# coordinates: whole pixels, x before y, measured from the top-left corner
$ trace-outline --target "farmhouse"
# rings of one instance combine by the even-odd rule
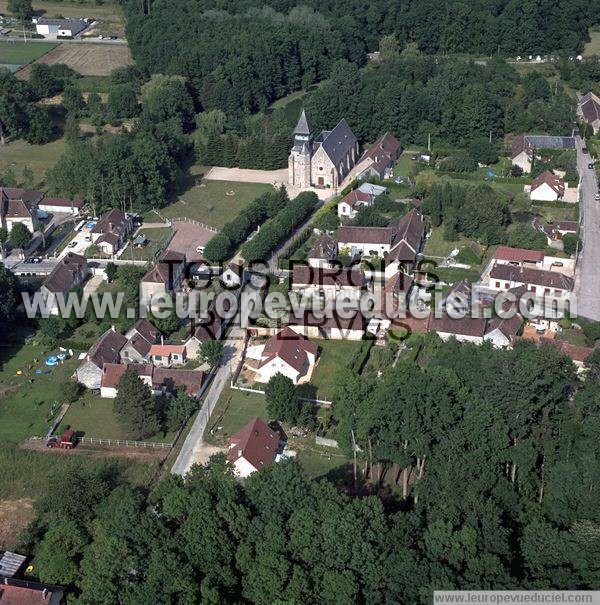
[[[402,147],[399,141],[390,133],[386,132],[370,147],[364,152],[357,164],[356,171],[358,179],[373,177],[381,179],[386,179],[391,177],[393,172],[393,168],[398,158],[402,152]]]
[[[346,121],[342,119],[332,131],[323,131],[315,138],[305,113],[303,110],[294,132],[294,143],[288,161],[288,185],[301,189],[315,188],[329,188],[335,191],[355,165],[358,159],[359,147],[357,140]]]
[[[105,254],[112,255],[116,254],[124,244],[128,235],[133,231],[133,222],[132,217],[117,209],[112,209],[103,215],[90,232],[92,242]]]
[[[90,389],[101,389],[104,364],[118,364],[120,359],[120,352],[127,340],[121,333],[117,332],[113,326],[103,334],[100,338],[90,349],[86,355],[84,360],[77,370],[76,374],[78,382]]]
[[[316,238],[307,256],[308,263],[310,267],[331,267],[332,263],[337,258],[337,243],[329,234],[323,233]]]
[[[279,432],[272,430],[261,418],[255,417],[238,432],[231,436],[227,458],[234,470],[236,477],[245,478],[251,474],[273,463],[278,452],[280,441]]]
[[[0,227],[4,228],[10,233],[13,227],[17,223],[23,223],[32,234],[37,228],[38,223],[37,210],[37,203],[43,194],[32,190],[17,189],[11,188],[0,188]]]
[[[50,213],[64,213],[78,216],[84,203],[80,200],[71,200],[63,198],[49,197],[44,197],[38,204],[38,209]]]
[[[581,119],[592,128],[594,134],[598,134],[600,131],[600,97],[592,92],[588,92],[579,99],[577,111],[578,114]]]
[[[514,248],[506,246],[499,246],[494,253],[492,257],[492,265],[532,266],[542,268],[544,260],[544,253],[540,251],[531,250],[519,248]]]
[[[87,25],[85,21],[77,19],[54,19],[41,17],[36,20],[36,32],[42,36],[53,37],[61,36],[62,37],[74,37],[86,28]]]
[[[279,372],[291,379],[294,384],[299,384],[309,380],[316,360],[318,346],[286,326],[283,330],[268,339],[266,343],[252,346],[247,349],[246,359],[249,360],[248,366],[255,370],[257,382],[266,383]]]
[[[529,195],[531,200],[538,201],[553,201],[562,200],[565,193],[565,184],[563,180],[551,172],[547,170],[534,179],[531,185]]]
[[[58,263],[44,281],[40,289],[44,297],[47,310],[53,315],[57,315],[60,310],[57,301],[57,296],[66,296],[73,289],[81,286],[85,281],[89,272],[87,261],[84,257],[71,252],[68,252]]]
[[[459,319],[454,319],[445,313],[440,317],[430,316],[429,331],[435,331],[443,340],[447,340],[453,337],[462,342],[471,342],[477,344],[483,343],[485,332],[486,334],[486,319],[477,317],[466,316]]]
[[[363,192],[359,189],[354,189],[343,197],[337,205],[337,212],[339,217],[342,218],[352,219],[356,217],[361,206],[365,206],[368,207],[373,205],[375,197],[372,193]]]
[[[495,348],[508,348],[512,347],[523,324],[523,317],[516,312],[512,317],[503,319],[498,317],[491,319],[488,323],[484,337],[484,341],[490,341]]]

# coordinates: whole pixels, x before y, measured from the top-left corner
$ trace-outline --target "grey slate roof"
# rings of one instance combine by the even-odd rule
[[[322,147],[332,162],[337,166],[340,162],[356,144],[357,140],[345,119],[342,119],[330,133],[323,137]]]
[[[542,135],[535,135],[527,134],[526,137],[531,146],[536,149],[575,149],[575,139],[572,137],[552,136]]]
[[[311,131],[307,118],[305,111],[303,110],[300,117],[298,122],[294,130],[294,134],[305,135],[310,135]]]

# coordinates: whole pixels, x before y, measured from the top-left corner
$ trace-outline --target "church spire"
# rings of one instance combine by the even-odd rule
[[[294,130],[294,135],[310,136],[311,130],[304,110],[303,109],[297,124]]]

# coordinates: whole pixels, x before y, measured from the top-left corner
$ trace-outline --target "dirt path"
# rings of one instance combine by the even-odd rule
[[[287,184],[288,178],[288,171],[286,168],[272,171],[219,167],[212,167],[204,177],[205,180],[242,182],[273,184],[277,186],[283,184]]]

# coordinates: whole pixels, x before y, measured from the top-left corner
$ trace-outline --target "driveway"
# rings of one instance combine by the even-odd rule
[[[578,298],[578,312],[579,316],[596,321],[600,320],[600,272],[598,268],[600,261],[600,203],[594,199],[599,188],[594,170],[587,167],[591,156],[582,152],[583,144],[579,135],[576,140],[578,170],[580,177],[581,200],[580,205],[580,216],[582,223],[580,235],[583,245],[579,260],[576,276],[576,291]]]

